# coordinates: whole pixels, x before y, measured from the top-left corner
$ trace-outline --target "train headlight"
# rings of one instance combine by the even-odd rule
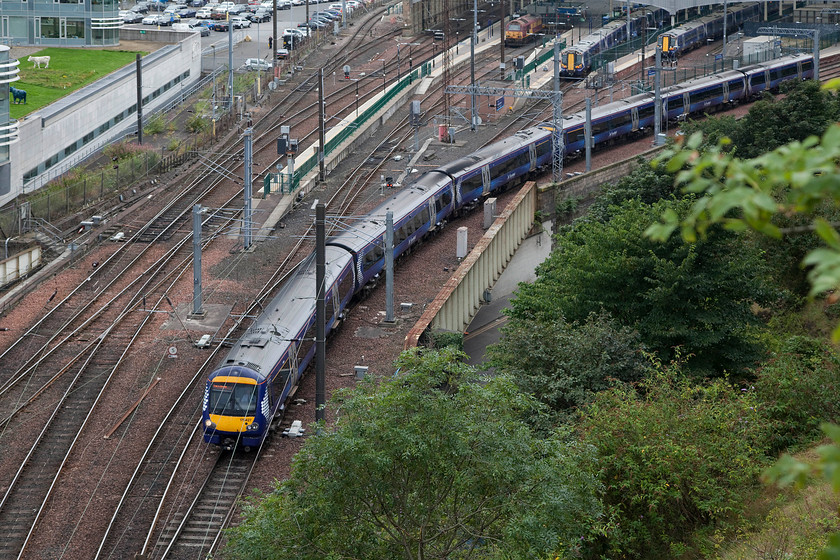
[[[255,431],[259,430],[260,426],[258,422],[255,422],[247,426],[247,430],[251,431]]]
[[[209,418],[205,420],[204,424],[206,429],[215,429],[215,425]]]

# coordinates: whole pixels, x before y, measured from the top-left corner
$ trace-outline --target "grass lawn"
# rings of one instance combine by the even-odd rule
[[[11,83],[15,88],[27,91],[27,104],[13,104],[10,95],[10,118],[18,119],[59,99],[88,84],[93,82],[114,71],[135,61],[137,52],[121,51],[61,48],[45,48],[32,56],[51,56],[49,68],[33,68],[33,64],[25,58],[20,59],[20,81]]]

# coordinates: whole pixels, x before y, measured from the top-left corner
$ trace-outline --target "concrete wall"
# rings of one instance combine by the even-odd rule
[[[0,205],[7,203],[19,194],[36,190],[48,181],[66,172],[88,156],[122,135],[136,124],[136,110],[124,115],[118,123],[111,120],[131,109],[136,103],[136,71],[133,63],[31,114],[20,121],[19,142],[11,146],[11,192],[0,197]],[[156,50],[142,59],[143,96],[149,95],[189,70],[189,77],[144,104],[144,115],[164,104],[179,93],[180,89],[200,79],[201,67],[201,46],[199,33],[150,30],[141,35],[135,30],[124,30],[123,40],[144,40],[159,43],[165,40],[172,43]],[[60,159],[24,185],[24,174],[44,163],[60,153]],[[113,122],[108,129],[83,145],[79,142],[87,135],[94,133],[109,121]],[[64,155],[62,151],[78,142],[78,146],[74,152]]]
[[[41,247],[36,245],[0,261],[0,287],[4,287],[16,281],[30,273],[34,269],[41,265]]]
[[[484,293],[494,285],[512,258],[516,250],[534,226],[534,216],[536,205],[535,182],[527,182],[499,216],[426,309],[421,317],[405,338],[404,348],[417,346],[423,333],[429,330],[451,332],[462,332],[467,327],[484,300]]]

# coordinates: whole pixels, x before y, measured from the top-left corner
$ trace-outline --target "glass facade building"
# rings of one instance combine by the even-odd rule
[[[0,0],[0,42],[12,45],[74,46],[110,46],[119,44],[119,31],[123,23],[119,15],[119,0]]]
[[[18,141],[18,122],[10,120],[9,111],[9,105],[11,101],[10,88],[14,82],[19,79],[18,60],[10,58],[10,47],[0,44],[0,195],[10,193],[10,145]]]

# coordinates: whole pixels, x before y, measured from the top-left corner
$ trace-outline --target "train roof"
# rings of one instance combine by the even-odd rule
[[[348,251],[358,252],[385,234],[386,215],[388,210],[393,211],[393,220],[395,225],[422,206],[426,205],[429,198],[452,182],[451,178],[441,171],[433,170],[424,174],[408,186],[391,195],[363,218],[346,226],[342,232],[330,237],[326,243],[346,248]]]
[[[256,373],[255,379],[262,382],[270,372],[270,367],[274,365],[282,354],[301,333],[315,312],[316,298],[316,269],[314,252],[301,262],[291,276],[240,339],[236,341],[220,367],[241,366],[249,369]],[[325,284],[329,286],[336,282],[345,268],[352,266],[352,257],[340,248],[327,246],[326,253]]]

